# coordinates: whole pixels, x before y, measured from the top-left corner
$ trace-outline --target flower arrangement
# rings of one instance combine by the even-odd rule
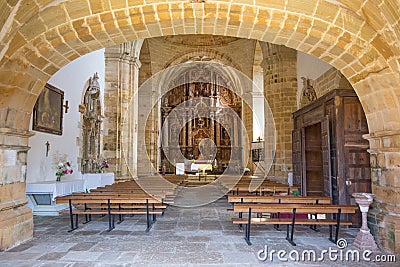
[[[108,160],[104,160],[100,163],[96,163],[95,166],[95,167],[98,173],[103,173],[105,168],[109,168],[109,164]]]
[[[67,174],[72,174],[73,172],[73,168],[72,170],[71,164],[68,160],[67,162],[59,162],[57,166],[57,168],[56,177],[57,177],[56,181],[60,181],[62,176],[63,176]]]

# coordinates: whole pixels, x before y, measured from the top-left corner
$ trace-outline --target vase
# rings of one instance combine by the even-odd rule
[[[61,176],[56,176],[56,181],[59,182],[60,182],[61,178]]]

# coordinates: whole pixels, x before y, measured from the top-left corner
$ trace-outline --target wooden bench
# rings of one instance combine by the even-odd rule
[[[247,195],[246,195],[228,195],[228,202],[233,204],[238,203],[253,203],[274,204],[272,203],[281,204],[331,204],[331,198],[322,196],[294,196],[290,195],[274,196]],[[311,225],[310,228],[317,231],[316,225]],[[275,229],[280,230],[278,223],[277,225],[273,225]],[[275,217],[280,218],[280,213],[277,213]],[[239,218],[242,218],[242,212],[239,213]],[[239,224],[239,228],[241,229],[243,225]],[[233,208],[227,210],[229,211],[233,211]]]
[[[331,198],[322,196],[294,196],[290,195],[274,196],[270,196],[248,195],[228,195],[228,202],[233,203],[275,203],[279,204],[280,203],[285,204],[283,203],[305,204],[331,204]]]
[[[115,228],[115,215],[119,215],[119,223],[123,222],[123,215],[138,215],[142,214],[146,215],[147,225],[146,231],[149,231],[156,220],[156,215],[162,215],[166,207],[161,201],[149,196],[116,195],[111,193],[98,194],[86,193],[79,193],[55,198],[57,203],[69,203],[69,209],[60,212],[60,214],[69,214],[70,218],[71,228],[68,232],[73,231],[78,228],[78,215],[85,215],[86,220],[84,224],[91,221],[91,215],[108,215],[109,227],[107,231],[110,231]],[[75,224],[73,217],[75,214]],[[154,218],[151,219],[151,214]]]
[[[341,214],[353,214],[357,211],[357,206],[341,205],[331,205],[283,204],[234,204],[234,212],[243,213],[248,213],[248,218],[233,218],[232,221],[235,224],[246,224],[245,233],[245,239],[248,245],[251,245],[250,238],[250,234],[251,224],[276,225],[287,225],[286,238],[293,246],[297,245],[293,242],[293,238],[295,225],[328,225],[330,233],[329,240],[335,243],[337,243],[340,225],[351,225],[352,223],[348,221],[341,221]],[[291,213],[291,218],[256,218],[252,217],[252,213]],[[317,219],[317,214],[330,214],[334,215],[335,219]],[[315,216],[314,218],[300,219],[296,218],[296,214],[311,214]],[[332,237],[332,227],[336,226],[335,238]],[[291,226],[290,236],[289,234],[289,228]]]

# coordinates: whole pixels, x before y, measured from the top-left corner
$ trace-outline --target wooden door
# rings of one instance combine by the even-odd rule
[[[368,141],[362,138],[362,135],[368,133],[368,127],[364,112],[358,98],[354,97],[346,97],[343,99],[344,111],[344,116],[343,121],[344,129],[344,174],[347,188],[346,195],[347,204],[355,204],[354,199],[350,196],[356,192],[371,192],[371,182],[370,159],[368,151],[369,145]],[[352,218],[353,224],[360,227],[361,221],[361,214],[358,213]]]
[[[323,174],[322,145],[321,126],[321,122],[313,125],[306,127],[304,132],[305,134],[305,145],[304,149],[305,153],[305,175],[306,183],[305,181],[306,193],[307,196],[323,196],[324,194]]]
[[[332,185],[331,151],[330,128],[330,123],[329,116],[325,116],[321,123],[321,132],[322,144],[321,142],[322,150],[322,157],[323,179],[323,188],[324,196],[328,196],[332,198],[333,198]]]
[[[301,173],[302,173],[302,160],[301,139],[301,129],[297,129],[293,130],[292,135],[292,154],[293,174],[293,185],[299,187],[299,191],[303,193]]]

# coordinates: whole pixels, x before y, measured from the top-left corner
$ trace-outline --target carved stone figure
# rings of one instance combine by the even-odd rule
[[[303,97],[307,97],[305,98],[309,101],[307,102],[310,103],[317,99],[317,96],[315,90],[311,84],[310,83],[310,79],[303,77],[300,78],[303,80]]]
[[[80,110],[82,114],[82,137],[83,141],[82,144],[81,165],[82,173],[87,173],[96,172],[96,165],[100,158],[100,140],[101,118],[102,116],[101,111],[100,86],[98,81],[99,77],[96,72],[92,77],[89,78],[89,85],[86,90],[84,97],[83,102],[80,106]]]

